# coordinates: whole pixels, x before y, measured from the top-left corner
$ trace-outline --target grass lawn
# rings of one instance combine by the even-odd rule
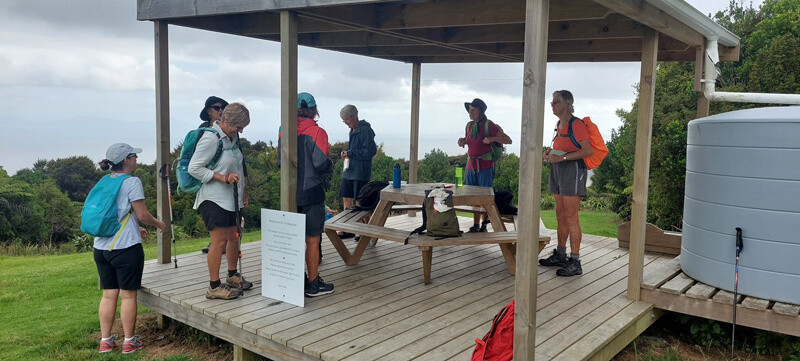
[[[119,352],[103,355],[97,354],[99,326],[97,311],[102,292],[97,287],[97,275],[91,252],[67,255],[45,256],[24,256],[16,257],[0,256],[0,309],[0,324],[4,325],[0,330],[0,360],[150,360],[146,348],[141,352],[124,356]],[[597,212],[581,212],[581,221],[584,233],[615,237],[617,225],[613,214]],[[178,241],[178,254],[196,252],[209,243],[209,238]],[[547,227],[554,230],[556,224],[554,211],[542,211],[542,217]],[[157,258],[156,243],[145,244],[146,260]],[[244,242],[260,241],[261,233],[257,231],[244,234]],[[192,359],[182,356],[157,359],[173,361]],[[139,313],[148,313],[148,309],[140,307]],[[180,256],[177,262],[180,268]]]
[[[0,310],[0,356],[0,360],[132,360],[147,359],[147,349],[130,355],[123,355],[119,352],[103,355],[98,354],[98,339],[90,335],[99,333],[98,306],[102,293],[98,288],[97,273],[91,252],[70,255],[19,257],[0,256]],[[178,254],[196,252],[208,244],[209,238],[178,241]],[[157,258],[156,244],[152,243],[144,246],[146,259]],[[261,239],[260,231],[244,234],[244,243]],[[170,357],[162,360],[174,361],[191,359],[183,357]],[[139,313],[150,312],[145,307],[139,307]],[[180,268],[180,256],[177,264]]]
[[[617,230],[620,222],[615,213],[611,213],[594,211],[579,211],[579,218],[583,234],[596,235],[615,238],[617,237]],[[550,230],[556,229],[557,225],[555,210],[542,210],[541,217],[546,227]]]

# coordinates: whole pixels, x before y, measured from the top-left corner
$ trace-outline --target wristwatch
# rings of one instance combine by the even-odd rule
[[[567,161],[567,157],[565,155],[563,158],[563,161]]]

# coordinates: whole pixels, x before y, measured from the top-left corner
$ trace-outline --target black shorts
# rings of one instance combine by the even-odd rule
[[[342,179],[339,192],[339,196],[342,198],[357,198],[358,195],[361,188],[368,183],[368,181],[358,180],[352,180]]]
[[[141,283],[145,256],[141,242],[133,246],[123,249],[117,249],[110,251],[94,249],[93,255],[95,260],[101,284],[103,289],[137,290],[141,287]]]
[[[587,167],[582,158],[580,160],[551,163],[551,168],[549,180],[549,191],[554,194],[559,194],[565,196],[572,196],[577,195],[582,197],[586,195],[586,186],[588,174]]]
[[[323,201],[319,203],[303,206],[297,206],[297,213],[304,214],[306,215],[306,236],[314,236],[322,234],[324,232],[325,214],[325,206]]]
[[[235,212],[228,211],[222,208],[215,203],[207,200],[201,203],[198,209],[205,224],[208,231],[210,231],[216,228],[227,228],[236,226],[236,217]]]

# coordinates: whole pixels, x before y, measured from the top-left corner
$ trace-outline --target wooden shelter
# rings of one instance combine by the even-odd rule
[[[410,158],[410,183],[416,183],[418,148],[421,63],[462,63],[523,62],[523,80],[519,194],[520,216],[515,294],[515,360],[534,360],[537,290],[536,247],[539,213],[541,158],[545,107],[545,75],[547,62],[641,62],[639,113],[637,128],[627,298],[640,301],[643,276],[645,225],[656,65],[658,61],[693,61],[697,64],[695,91],[701,91],[707,43],[717,47],[720,61],[738,60],[739,39],[682,0],[565,0],[551,3],[547,0],[201,0],[138,0],[138,20],[153,20],[155,28],[156,95],[158,163],[169,163],[170,143],[168,53],[168,24],[281,42],[281,76],[282,160],[282,210],[295,211],[297,117],[296,112],[297,80],[297,46],[301,45],[413,64],[412,83]],[[163,220],[169,213],[167,183],[163,181],[158,184],[158,215]],[[170,259],[169,235],[165,232],[159,240],[159,262],[168,263]],[[708,103],[701,95],[698,116],[708,115]],[[636,324],[645,327],[653,321],[643,315]]]

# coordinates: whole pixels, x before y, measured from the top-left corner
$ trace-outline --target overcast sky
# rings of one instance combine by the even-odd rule
[[[156,148],[153,23],[136,21],[136,0],[5,0],[0,15],[0,95],[3,107],[3,135],[0,145],[0,165],[11,175],[39,160],[85,155],[97,162],[105,157],[105,150],[111,143],[124,142],[145,149],[139,160],[152,164]],[[252,122],[241,135],[253,142],[260,140],[276,142],[279,124],[280,74],[279,43],[169,26],[171,134],[173,148],[187,131],[199,125],[198,115],[209,94],[243,103],[250,109]],[[321,115],[319,123],[328,131],[331,143],[347,140],[347,129],[338,116],[339,109],[350,102],[359,108],[361,118],[369,121],[376,132],[376,139],[391,157],[409,159],[411,65],[299,47],[299,90],[315,95]],[[455,144],[469,118],[462,104],[480,96],[488,105],[487,116],[502,126],[515,142],[507,151],[519,154],[522,78],[522,64],[468,64],[422,65],[420,158],[436,147],[453,156],[465,152]],[[634,99],[634,86],[639,80],[640,63],[560,63],[547,66],[547,94],[562,88],[574,92],[576,116],[591,116],[606,137],[621,124],[614,111],[621,108],[629,110]],[[730,0],[688,0],[706,15],[726,8]],[[549,112],[546,116],[545,135],[548,139],[555,119]]]

